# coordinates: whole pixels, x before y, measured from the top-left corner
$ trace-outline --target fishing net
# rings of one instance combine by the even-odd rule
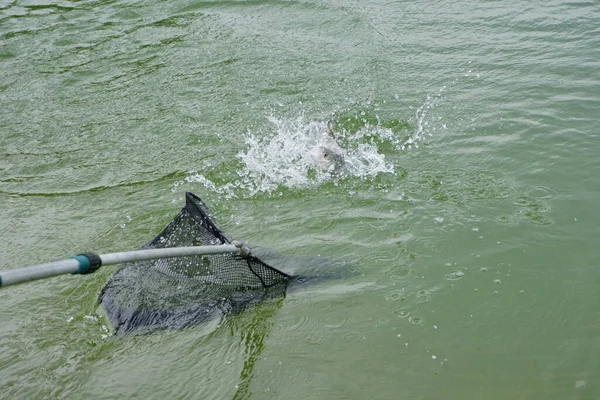
[[[217,254],[142,261],[124,264],[111,278],[100,294],[99,302],[101,307],[116,334],[135,332],[146,332],[158,329],[171,328],[179,329],[208,320],[239,312],[252,305],[273,297],[282,296],[285,292],[288,282],[292,277],[270,266],[253,255],[243,257],[233,254]],[[170,224],[157,236],[143,247],[145,249],[230,244],[231,242],[215,224],[202,200],[191,193],[186,193],[186,204]]]

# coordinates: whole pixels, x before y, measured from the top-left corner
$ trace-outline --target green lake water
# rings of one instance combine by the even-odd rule
[[[187,190],[207,201],[220,227],[230,236],[324,268],[346,262],[354,272],[347,278],[309,286],[229,318],[178,331],[119,337],[109,336],[96,312],[98,294],[118,266],[106,266],[93,275],[59,277],[0,289],[0,399],[600,399],[600,276],[598,196],[600,192],[600,7],[597,1],[385,1],[332,0],[252,1],[104,1],[0,0],[0,270],[64,259],[84,251],[104,253],[136,249],[155,236],[182,207]],[[332,118],[350,169],[341,175],[329,175],[313,169],[304,154]]]

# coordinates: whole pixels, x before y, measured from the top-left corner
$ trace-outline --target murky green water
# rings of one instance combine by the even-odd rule
[[[182,207],[184,191],[194,192],[210,204],[221,228],[230,235],[293,257],[325,257],[355,264],[359,275],[309,288],[222,322],[179,331],[124,338],[107,337],[95,313],[97,295],[116,267],[107,267],[90,277],[66,276],[0,290],[0,398],[360,399],[600,399],[600,284],[597,217],[600,87],[600,10],[596,1],[499,2],[261,1],[87,1],[1,0],[0,7],[0,267],[5,269],[62,259],[82,251],[110,252],[134,249],[155,236]],[[328,177],[311,169],[296,151],[308,143],[303,138],[332,118],[356,169],[345,176]]]

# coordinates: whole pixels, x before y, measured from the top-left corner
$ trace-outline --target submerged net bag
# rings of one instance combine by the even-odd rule
[[[124,264],[111,278],[100,294],[99,300],[101,309],[106,315],[115,333],[146,332],[158,329],[171,328],[178,329],[229,314],[239,313],[246,308],[263,300],[284,294],[288,283],[292,277],[270,266],[254,256],[243,257],[235,254],[217,254],[153,260]],[[231,242],[215,224],[202,200],[191,193],[186,193],[186,204],[172,222],[156,237],[142,248],[146,249],[174,247],[230,244]]]

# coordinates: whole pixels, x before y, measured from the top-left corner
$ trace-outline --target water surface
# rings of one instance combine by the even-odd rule
[[[394,2],[368,1],[70,1],[18,0],[0,2],[0,232],[0,265],[6,269],[66,258],[83,251],[110,252],[135,249],[155,236],[181,208],[186,190],[196,193],[212,207],[219,226],[232,237],[268,248],[286,257],[329,259],[354,265],[360,273],[289,294],[237,316],[186,330],[119,338],[109,337],[95,311],[98,293],[118,267],[107,267],[90,276],[66,276],[0,290],[1,398],[79,398],[430,399],[598,399],[600,336],[597,209],[599,153],[597,111],[600,107],[600,12],[595,1],[550,0],[540,5],[523,1]],[[314,169],[302,156],[331,118],[353,168],[343,175],[330,176]]]

